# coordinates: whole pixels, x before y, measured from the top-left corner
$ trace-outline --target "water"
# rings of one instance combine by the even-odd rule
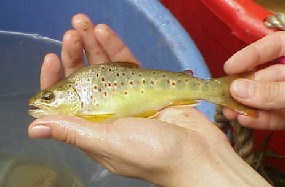
[[[30,155],[45,162],[52,162],[53,164],[67,168],[73,174],[79,177],[87,187],[105,187],[114,186],[119,187],[132,186],[141,187],[154,186],[146,182],[140,180],[121,177],[113,175],[108,172],[101,166],[87,157],[84,153],[72,146],[68,145],[52,140],[34,140],[29,138],[27,134],[27,128],[29,123],[33,120],[27,113],[28,108],[27,101],[33,94],[39,91],[39,79],[41,63],[43,58],[46,53],[52,52],[60,54],[61,46],[60,42],[56,41],[36,35],[29,35],[21,33],[5,32],[0,32],[0,120],[0,149],[12,155],[23,156],[27,157]]]

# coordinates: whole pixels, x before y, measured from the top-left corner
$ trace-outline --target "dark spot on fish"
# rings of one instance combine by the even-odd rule
[[[153,70],[152,74],[156,74],[155,70],[154,72]]]
[[[91,94],[90,97],[91,101],[93,98],[93,96]]]
[[[132,72],[131,71],[131,75],[134,75],[136,73]]]
[[[198,81],[196,84],[199,88],[201,85]]]
[[[124,72],[121,74],[124,76],[127,74]]]
[[[180,72],[178,75],[177,73],[177,76],[181,76]]]
[[[139,74],[137,75],[140,77],[143,75]]]
[[[121,85],[124,85],[123,81],[122,83],[121,81]]]
[[[108,86],[111,87],[111,83],[108,83]]]
[[[99,105],[97,102],[96,104],[97,108]]]
[[[185,82],[188,82],[190,80],[188,79],[184,79]]]
[[[144,94],[144,91],[141,91],[142,94]]]
[[[100,88],[97,90],[100,92],[103,90]]]
[[[166,77],[166,75],[164,74],[162,74],[162,77]]]
[[[129,84],[132,85],[135,83],[133,81],[129,81]]]
[[[155,82],[153,80],[149,83],[154,84]]]
[[[70,84],[68,84],[68,87],[72,87],[72,85]]]
[[[90,78],[87,78],[87,82],[90,82],[91,81]]]
[[[105,79],[103,76],[101,79],[104,83]]]
[[[91,72],[94,72],[93,68],[92,70],[91,68]]]
[[[96,84],[94,87],[95,90],[99,88],[98,87]]]
[[[113,69],[109,69],[110,73],[112,70]]]
[[[176,84],[177,83],[173,81],[172,80],[171,85],[175,86]]]
[[[170,83],[170,80],[167,80],[167,83]]]
[[[120,74],[119,73],[115,74],[119,77]]]
[[[84,103],[82,101],[81,103],[81,108],[85,107],[84,106]]]
[[[126,95],[129,93],[126,91],[123,93]]]
[[[104,84],[104,87],[107,87],[107,84]]]
[[[117,84],[118,83],[114,82],[114,86],[117,86]]]
[[[99,77],[99,74],[97,72],[96,77]]]
[[[144,80],[142,80],[142,83],[145,84],[147,82]]]
[[[107,92],[103,92],[104,96],[107,96]]]

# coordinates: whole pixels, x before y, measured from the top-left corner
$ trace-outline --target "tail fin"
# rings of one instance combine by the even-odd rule
[[[230,86],[232,82],[236,79],[241,78],[253,79],[253,72],[248,72],[250,73],[236,74],[238,75],[229,76],[211,80],[215,86],[217,90],[217,95],[210,98],[209,101],[214,103],[225,107],[235,111],[241,114],[256,118],[257,116],[257,111],[252,108],[248,106],[246,106],[238,102],[231,96],[230,91]]]

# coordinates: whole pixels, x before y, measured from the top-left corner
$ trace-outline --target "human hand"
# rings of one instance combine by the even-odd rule
[[[258,175],[235,154],[224,134],[219,131],[211,122],[195,109],[189,108],[169,108],[161,112],[157,119],[145,119],[131,118],[121,119],[109,124],[96,124],[75,117],[65,116],[50,116],[35,120],[29,127],[29,135],[33,138],[53,138],[77,146],[92,158],[100,163],[112,172],[119,175],[141,178],[163,186],[192,186],[198,183],[206,185],[216,183],[230,184],[233,178],[238,181],[255,178],[257,182],[263,179]],[[63,37],[62,56],[63,70],[66,77],[83,65],[83,49],[85,49],[90,64],[110,61],[129,61],[138,63],[129,50],[110,28],[102,24],[95,26],[85,15],[77,15],[71,20],[75,30],[67,31]],[[48,87],[62,78],[59,58],[53,54],[48,54],[45,58],[41,73],[41,89]],[[229,160],[236,163],[234,167],[227,164]],[[227,170],[232,171],[240,177],[232,176]],[[249,172],[239,173],[245,170]]]
[[[68,31],[64,34],[63,39],[61,57],[63,68],[64,76],[69,76],[73,72],[78,69],[82,68],[84,66],[83,57],[83,49],[85,50],[89,65],[96,64],[108,62],[113,61],[124,61],[131,62],[139,64],[138,62],[129,50],[120,39],[107,25],[103,24],[94,25],[87,16],[82,14],[79,14],[73,17],[72,22],[74,29]],[[56,82],[62,79],[62,69],[60,64],[60,60],[57,55],[51,53],[46,55],[43,62],[40,79],[41,89],[44,89],[52,85]]]
[[[274,130],[281,129],[285,129],[285,109],[285,64],[276,64],[257,71],[254,75],[254,80],[250,80],[240,79],[233,82],[230,90],[233,97],[238,101],[246,105],[257,108],[258,114],[258,118],[252,118],[247,116],[239,115],[226,109],[224,111],[225,116],[230,119],[237,119],[242,125],[256,129],[269,129]],[[254,43],[246,47],[232,56],[225,64],[224,67],[226,73],[231,74],[244,72],[255,68],[259,65],[272,61],[285,55],[284,45],[285,39],[285,32],[278,32],[265,37]]]

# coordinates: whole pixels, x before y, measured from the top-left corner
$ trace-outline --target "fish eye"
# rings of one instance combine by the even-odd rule
[[[47,91],[46,91],[42,93],[42,99],[48,102],[50,102],[54,99],[54,95],[53,92]]]

